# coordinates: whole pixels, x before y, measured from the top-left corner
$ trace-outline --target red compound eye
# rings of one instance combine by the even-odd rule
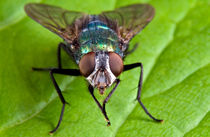
[[[90,52],[88,53],[82,57],[79,63],[79,65],[80,71],[83,76],[87,77],[94,71],[95,65],[95,54],[94,52]]]
[[[120,74],[123,70],[123,63],[122,59],[118,54],[113,52],[109,52],[109,62],[110,68],[112,72],[116,77],[120,75]]]

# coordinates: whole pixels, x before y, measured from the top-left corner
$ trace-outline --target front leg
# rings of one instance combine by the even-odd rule
[[[88,89],[91,95],[98,106],[103,114],[107,122],[107,125],[110,125],[110,121],[106,113],[107,112],[103,110],[103,108],[99,102],[96,98],[94,94],[94,90],[93,86],[89,85]]]
[[[116,79],[116,85],[115,86],[108,95],[103,102],[103,111],[106,112],[105,106],[108,101],[109,100],[111,96],[114,92],[118,86],[120,82],[120,79]],[[110,121],[107,125],[107,126],[111,125]]]
[[[92,96],[94,100],[100,109],[104,116],[107,122],[107,126],[110,126],[111,124],[106,112],[105,106],[108,101],[110,98],[112,94],[113,94],[120,82],[119,78],[118,80],[117,78],[115,82],[116,82],[116,84],[114,88],[113,88],[103,102],[103,106],[101,105],[94,95],[93,91],[94,93],[94,89],[93,88],[90,84],[88,88],[90,93]]]
[[[158,122],[163,122],[163,120],[157,119],[151,115],[144,105],[141,100],[141,90],[142,86],[143,72],[143,67],[142,63],[133,63],[135,64],[124,65],[124,71],[125,71],[138,67],[142,68],[141,69],[140,76],[138,86],[137,99],[139,103],[147,115],[154,120]]]

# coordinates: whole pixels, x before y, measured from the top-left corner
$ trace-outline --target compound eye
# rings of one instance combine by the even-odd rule
[[[113,52],[109,52],[109,62],[110,68],[112,72],[116,77],[120,75],[120,74],[123,70],[123,63],[122,59],[118,54]]]
[[[81,59],[79,63],[79,67],[80,71],[83,76],[87,77],[94,71],[95,65],[95,54],[94,52],[90,52],[90,53],[85,54]]]

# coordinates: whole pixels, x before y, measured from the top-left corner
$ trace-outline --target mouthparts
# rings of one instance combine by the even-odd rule
[[[99,83],[98,87],[97,87],[99,91],[100,94],[103,95],[105,90],[106,90],[107,85],[105,84],[107,83]]]

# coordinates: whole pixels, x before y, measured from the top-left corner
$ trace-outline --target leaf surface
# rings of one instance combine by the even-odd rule
[[[144,63],[144,80],[142,92],[142,100],[146,107],[155,117],[165,119],[163,124],[153,122],[144,112],[135,100],[140,69],[136,69],[123,73],[120,77],[121,83],[107,104],[107,112],[111,121],[111,126],[107,127],[103,116],[94,101],[89,94],[87,88],[87,83],[83,77],[78,77],[62,76],[56,75],[56,78],[63,92],[64,98],[71,104],[66,106],[63,120],[59,130],[52,136],[89,136],[111,137],[116,136],[122,137],[131,136],[198,136],[209,136],[210,82],[210,21],[208,17],[210,12],[209,7],[209,0],[200,1],[190,0],[173,0],[147,1],[141,1],[152,4],[156,10],[156,14],[154,20],[138,35],[131,41],[131,45],[138,43],[140,45],[137,50],[125,59],[125,64],[140,62]],[[48,132],[56,126],[62,106],[47,72],[33,72],[30,67],[53,67],[57,66],[56,53],[58,43],[62,41],[61,39],[26,16],[23,10],[23,6],[29,1],[22,0],[17,3],[5,2],[0,2],[0,86],[0,136],[5,137],[9,137],[13,136],[20,137],[42,137],[49,136]],[[140,2],[135,0],[131,1],[124,0],[112,1],[101,1],[87,0],[86,2],[69,0],[53,1],[49,1],[40,2],[60,6],[66,9],[81,11],[93,14],[123,6]],[[62,55],[65,68],[75,68],[77,67],[63,51]],[[101,102],[103,98],[99,96],[97,90],[94,91]]]

